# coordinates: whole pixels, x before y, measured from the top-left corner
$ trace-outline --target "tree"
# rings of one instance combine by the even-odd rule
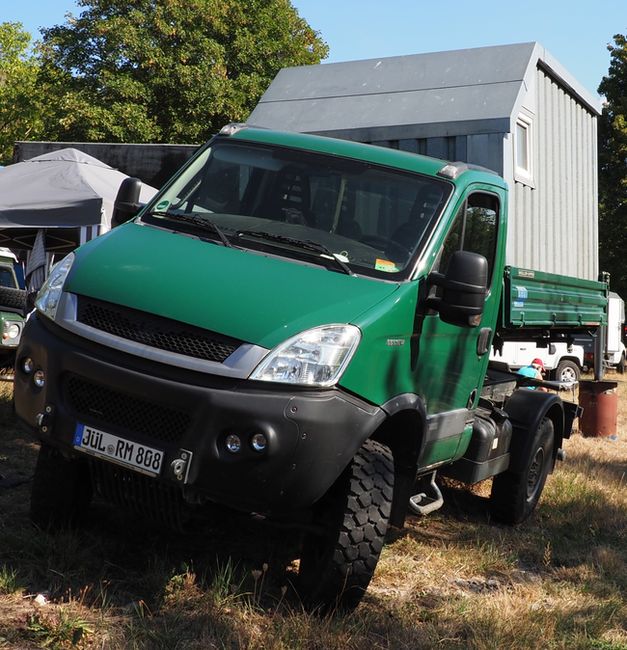
[[[202,143],[226,123],[245,119],[278,71],[285,66],[317,63],[327,55],[327,46],[299,15],[288,0],[102,0],[78,0],[84,11],[76,18],[69,16],[65,24],[44,30],[41,57],[44,79],[56,97],[54,109],[47,123],[48,137],[65,140]]]
[[[611,56],[608,74],[603,79],[598,90],[606,99],[599,125],[599,245],[600,269],[611,272],[610,287],[627,299],[627,36],[618,34],[614,36],[614,45],[607,46]]]
[[[0,164],[11,163],[14,141],[35,137],[41,127],[41,95],[37,84],[38,64],[29,51],[31,39],[30,34],[24,30],[20,23],[2,22],[0,26]]]

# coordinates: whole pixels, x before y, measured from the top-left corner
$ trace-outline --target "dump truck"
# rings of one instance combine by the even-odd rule
[[[606,322],[607,283],[505,265],[508,189],[502,178],[489,170],[386,148],[316,136],[265,130],[236,124],[225,127],[144,208],[137,205],[138,181],[125,180],[117,200],[116,228],[67,256],[52,270],[28,320],[18,353],[15,376],[15,411],[42,441],[31,494],[31,518],[44,529],[71,526],[85,518],[93,494],[181,529],[198,510],[214,504],[297,528],[302,536],[297,585],[303,604],[312,609],[349,611],[357,606],[373,575],[389,527],[403,527],[408,512],[428,514],[444,503],[437,476],[449,476],[471,485],[493,477],[489,506],[492,521],[518,525],[531,515],[570,433],[579,408],[541,386],[557,387],[489,366],[489,347],[510,340],[561,342]]]

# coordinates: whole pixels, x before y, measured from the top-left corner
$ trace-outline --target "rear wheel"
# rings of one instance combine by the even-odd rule
[[[572,383],[579,381],[580,375],[579,367],[573,361],[567,360],[562,360],[559,364],[556,370],[555,375],[557,381]]]
[[[320,532],[306,534],[303,543],[298,581],[301,598],[306,608],[326,613],[336,610],[345,612],[353,610],[359,603],[374,573],[383,545],[388,525],[394,488],[394,468],[391,454],[387,447],[368,439],[346,469],[315,508],[314,523]]]
[[[523,460],[522,470],[518,471],[509,470],[496,476],[493,480],[492,490],[490,498],[490,509],[492,517],[498,521],[509,524],[517,524],[523,522],[531,515],[539,500],[552,465],[554,440],[554,429],[552,421],[544,417],[534,434],[532,444],[527,451],[527,457]],[[511,458],[514,462],[519,459]]]
[[[65,529],[75,527],[84,519],[92,497],[91,481],[86,463],[79,460],[68,460],[55,448],[42,442],[37,461],[32,487],[30,512],[31,520],[39,527],[45,530]]]

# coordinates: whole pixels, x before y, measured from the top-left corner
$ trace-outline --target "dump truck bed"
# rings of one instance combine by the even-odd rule
[[[505,266],[501,314],[501,328],[509,332],[536,330],[570,334],[595,328],[607,322],[608,286],[605,282],[588,280],[510,266]]]

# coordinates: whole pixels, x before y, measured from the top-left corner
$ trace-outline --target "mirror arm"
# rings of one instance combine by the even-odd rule
[[[441,287],[444,286],[445,280],[445,275],[439,272],[432,271],[434,272],[429,273],[427,280],[429,286],[437,286]]]

